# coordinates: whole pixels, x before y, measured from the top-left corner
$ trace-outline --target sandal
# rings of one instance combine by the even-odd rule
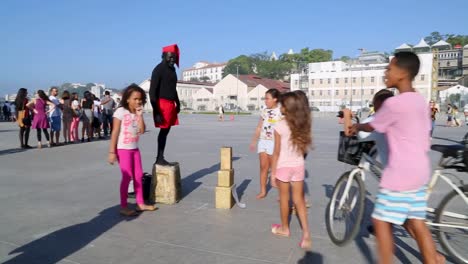
[[[137,211],[126,208],[121,208],[119,212],[121,215],[129,217],[133,216],[137,216],[138,214],[138,212]]]
[[[274,235],[278,236],[287,237],[291,236],[290,235],[289,231],[288,233],[282,233],[278,231],[281,229],[281,225],[279,224],[272,224],[271,227],[271,231]]]
[[[153,205],[143,205],[143,207],[142,207],[139,205],[137,205],[136,210],[136,212],[150,211],[154,211],[158,209],[159,208]]]
[[[299,244],[299,248],[300,247],[303,249],[311,249],[312,247],[312,242],[310,238],[308,241],[307,241],[303,239],[302,240]]]

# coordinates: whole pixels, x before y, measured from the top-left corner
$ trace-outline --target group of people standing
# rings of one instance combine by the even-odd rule
[[[459,118],[460,112],[459,108],[455,105],[449,104],[447,106],[447,121],[446,126],[451,127],[459,127],[463,124],[462,123],[460,116]],[[465,124],[468,125],[468,105],[467,103],[464,107],[462,112],[464,113]]]
[[[59,92],[57,87],[52,87],[49,91],[49,96],[42,90],[38,90],[33,99],[28,99],[28,92],[26,88],[20,88],[17,94],[14,104],[17,110],[16,117],[20,129],[19,133],[20,147],[24,149],[32,148],[29,144],[29,137],[30,129],[36,129],[38,143],[37,147],[42,149],[42,134],[44,134],[47,146],[49,147],[61,145],[60,139],[61,131],[63,136],[63,144],[71,144],[85,141],[85,135],[86,133],[88,143],[96,137],[102,139],[108,136],[112,128],[112,116],[117,104],[110,96],[110,92],[106,91],[104,96],[101,100],[88,91],[84,92],[83,97],[80,99],[78,94],[67,91],[63,91],[60,99],[58,96]],[[79,126],[80,122],[82,123],[81,136],[81,141],[79,135]],[[103,136],[101,133],[101,126],[103,129]]]

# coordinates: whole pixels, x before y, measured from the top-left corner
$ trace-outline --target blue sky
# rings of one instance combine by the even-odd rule
[[[34,90],[68,82],[94,82],[105,83],[108,87],[121,88],[132,82],[138,83],[149,77],[154,66],[160,62],[161,47],[173,43],[178,43],[181,50],[181,69],[189,67],[198,60],[222,62],[239,55],[266,51],[281,54],[292,48],[295,52],[304,47],[332,49],[335,58],[343,55],[356,56],[360,47],[369,50],[390,51],[404,42],[415,43],[434,30],[443,33],[468,34],[468,23],[464,23],[468,2],[464,0],[441,1],[387,0],[376,1],[368,0],[289,1],[243,0],[230,1],[226,0],[169,1],[147,0],[1,0],[0,5],[0,94],[16,91],[20,86]]]

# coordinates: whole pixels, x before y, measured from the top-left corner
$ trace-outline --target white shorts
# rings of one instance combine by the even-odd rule
[[[258,142],[258,151],[256,152],[260,153],[264,152],[269,155],[273,155],[274,147],[274,142],[275,141],[271,140],[260,139]]]

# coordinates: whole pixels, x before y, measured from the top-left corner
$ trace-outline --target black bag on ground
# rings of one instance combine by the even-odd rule
[[[345,136],[344,131],[340,131],[339,139],[338,154],[337,160],[342,162],[353,165],[358,165],[360,161],[362,154],[364,153],[368,154],[372,148],[376,144],[373,142],[359,142],[358,136]]]
[[[142,179],[143,195],[144,201],[149,200],[151,188],[152,182],[152,175],[148,173],[145,172],[143,175]]]

